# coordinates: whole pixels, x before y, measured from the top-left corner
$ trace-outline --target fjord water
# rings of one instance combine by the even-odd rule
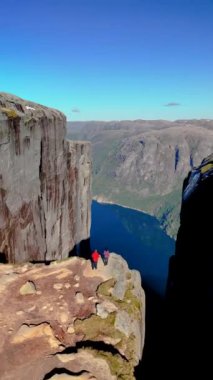
[[[108,247],[111,252],[115,252],[123,256],[130,268],[139,270],[145,283],[159,295],[163,295],[165,291],[166,282],[168,270],[168,261],[170,256],[174,253],[175,241],[164,232],[156,218],[142,212],[116,205],[110,204],[103,204],[93,201],[92,206],[91,246],[92,249],[96,248],[103,253],[104,248]]]

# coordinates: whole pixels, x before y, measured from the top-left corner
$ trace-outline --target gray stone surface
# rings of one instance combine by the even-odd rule
[[[66,129],[66,118],[61,112],[16,97],[8,94],[0,93],[0,252],[4,252],[10,262],[19,262],[31,260],[51,260],[67,257],[70,250],[81,241],[88,238],[90,229],[91,175],[90,143],[65,141]]]

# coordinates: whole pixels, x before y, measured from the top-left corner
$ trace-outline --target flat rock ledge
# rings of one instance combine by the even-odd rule
[[[59,262],[55,261],[49,265],[28,263],[16,265],[8,264],[0,264],[0,355],[1,359],[0,372],[0,378],[6,380],[20,379],[25,380],[67,379],[94,380],[134,380],[134,367],[139,363],[142,356],[144,341],[145,319],[145,298],[141,283],[140,275],[137,271],[129,270],[127,263],[122,257],[113,253],[110,257],[108,265],[104,266],[100,259],[97,270],[92,270],[89,261],[82,258],[74,257]]]

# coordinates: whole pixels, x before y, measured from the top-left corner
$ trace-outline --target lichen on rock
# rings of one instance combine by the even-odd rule
[[[20,289],[20,294],[23,295],[30,294],[34,294],[36,293],[36,289],[35,284],[31,281],[27,281]]]

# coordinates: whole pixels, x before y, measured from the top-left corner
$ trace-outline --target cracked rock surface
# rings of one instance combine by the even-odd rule
[[[0,93],[0,252],[4,254],[9,262],[39,261],[65,258],[75,245],[88,238],[90,229],[91,175],[90,143],[65,141],[66,129],[66,120],[64,115],[60,112],[29,101],[24,100],[12,95]]]
[[[28,263],[16,265],[8,264],[0,264],[0,355],[1,359],[0,372],[0,378],[6,380],[20,379],[25,380],[65,379],[96,380],[134,379],[134,368],[139,362],[142,356],[144,341],[144,325],[145,301],[139,273],[129,269],[124,259],[116,254],[111,254],[107,267],[100,260],[97,271],[91,269],[90,261],[75,257],[59,262],[54,262],[49,265]]]

